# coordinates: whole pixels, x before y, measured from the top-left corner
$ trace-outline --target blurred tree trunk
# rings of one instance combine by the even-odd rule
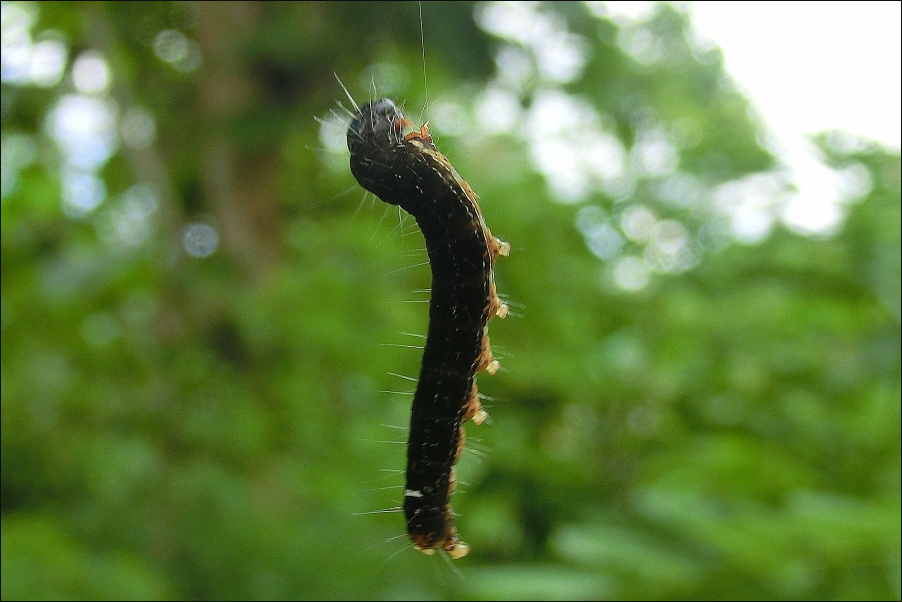
[[[246,37],[257,25],[263,5],[255,2],[202,2],[197,4],[198,18],[196,32],[204,63],[197,93],[200,108],[210,121],[204,139],[199,146],[203,155],[201,162],[203,189],[207,207],[213,211],[222,236],[224,251],[257,274],[265,273],[279,258],[278,236],[279,210],[276,186],[277,154],[272,146],[262,150],[243,150],[232,127],[252,106],[264,104],[246,59],[242,54]]]

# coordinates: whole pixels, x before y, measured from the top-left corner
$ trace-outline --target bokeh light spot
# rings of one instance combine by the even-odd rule
[[[78,91],[84,94],[95,94],[104,92],[109,87],[111,76],[107,63],[99,53],[89,51],[81,54],[75,61],[72,68],[72,75],[73,83]]]
[[[211,226],[204,223],[191,224],[184,228],[182,235],[182,245],[187,254],[193,257],[200,258],[204,258],[208,257],[214,253],[218,247],[218,232]]]
[[[155,54],[162,60],[171,64],[175,63],[186,58],[188,54],[188,40],[185,35],[179,31],[171,29],[166,29],[159,32],[154,39],[153,46]]]

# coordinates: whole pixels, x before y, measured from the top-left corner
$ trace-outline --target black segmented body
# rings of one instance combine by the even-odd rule
[[[463,445],[462,422],[471,418],[481,421],[484,416],[476,396],[475,375],[493,364],[486,333],[488,320],[506,310],[496,296],[493,279],[493,263],[498,254],[507,254],[507,245],[494,238],[486,227],[475,194],[443,155],[437,151],[425,127],[406,136],[403,131],[411,126],[391,100],[383,99],[360,108],[347,131],[351,171],[360,184],[385,202],[400,206],[414,217],[424,236],[432,272],[432,289],[429,325],[418,384],[413,401],[409,435],[404,506],[408,532],[416,547],[427,552],[444,548],[454,559],[465,555],[470,548],[457,537],[449,504],[454,487],[454,467]]]

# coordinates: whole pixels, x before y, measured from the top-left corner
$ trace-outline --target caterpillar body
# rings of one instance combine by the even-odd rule
[[[357,109],[347,131],[351,171],[360,185],[388,204],[398,205],[414,217],[424,236],[432,273],[427,337],[411,414],[403,507],[409,536],[415,548],[429,554],[442,549],[454,560],[465,556],[471,548],[458,536],[449,502],[455,487],[455,466],[464,446],[463,423],[470,419],[480,425],[487,417],[477,395],[476,375],[483,371],[494,373],[500,365],[492,354],[487,333],[489,321],[496,316],[503,318],[509,310],[496,293],[493,267],[498,256],[509,254],[510,245],[493,236],[485,223],[475,193],[443,154],[437,150],[425,124],[417,130],[390,99],[381,99]]]

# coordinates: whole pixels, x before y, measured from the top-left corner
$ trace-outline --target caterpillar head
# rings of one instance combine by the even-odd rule
[[[404,139],[404,130],[413,127],[393,101],[386,97],[363,106],[356,114],[349,125],[347,136],[347,143],[352,155],[362,152],[373,151],[369,146],[379,149],[386,149],[400,144]]]

